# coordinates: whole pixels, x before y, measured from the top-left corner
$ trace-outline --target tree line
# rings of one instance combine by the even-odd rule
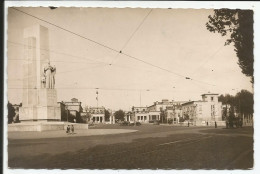
[[[231,94],[221,95],[218,97],[219,101],[223,103],[221,104],[225,107],[222,114],[224,118],[223,118],[224,120],[226,116],[227,118],[227,110],[228,106],[230,106],[231,114],[237,113],[240,116],[248,117],[249,116],[253,116],[254,110],[254,101],[253,94],[250,92],[246,90],[242,90],[239,92],[234,96],[230,95]]]

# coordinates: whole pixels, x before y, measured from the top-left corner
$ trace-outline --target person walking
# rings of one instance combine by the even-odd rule
[[[188,120],[188,126],[189,128],[189,124],[190,124]]]
[[[70,132],[70,126],[68,124],[67,127],[66,133],[69,134]]]
[[[217,128],[217,122],[215,120],[215,128]]]
[[[71,125],[71,133],[74,134],[74,127],[75,126]]]

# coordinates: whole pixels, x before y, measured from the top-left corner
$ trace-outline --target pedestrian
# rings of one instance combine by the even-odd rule
[[[217,122],[215,120],[215,128],[217,128]]]
[[[188,123],[188,128],[189,126],[189,121]]]
[[[74,127],[75,126],[71,125],[71,131],[73,135],[74,133]]]
[[[69,134],[70,132],[70,126],[68,124],[67,127],[66,133]]]
[[[207,122],[207,127],[208,125],[208,120]]]

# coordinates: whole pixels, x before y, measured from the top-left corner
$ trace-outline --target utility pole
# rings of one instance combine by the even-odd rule
[[[140,108],[141,106],[141,89],[140,91]]]
[[[141,95],[142,90],[140,90],[140,107],[142,107],[142,106],[141,98],[142,100]],[[144,90],[147,91],[151,91],[148,89]]]
[[[97,106],[98,109],[98,88],[95,89],[97,89],[96,94]]]

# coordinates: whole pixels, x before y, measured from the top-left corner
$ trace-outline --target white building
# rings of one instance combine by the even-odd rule
[[[168,99],[164,99],[160,102],[156,101],[153,105],[146,107],[132,107],[132,114],[135,121],[144,122],[153,122],[156,120],[164,120],[165,122],[171,119],[172,119],[175,124],[179,123],[179,119],[182,115],[182,111],[181,104],[186,103],[183,101],[169,101]],[[164,118],[162,117],[163,115],[164,117]]]
[[[189,121],[195,125],[202,125],[207,123],[209,124],[213,124],[213,122],[222,120],[222,102],[218,102],[218,94],[214,94],[208,93],[210,94],[203,94],[202,97],[202,101],[193,101],[187,102],[182,104],[182,118]]]
[[[90,113],[91,117],[91,119],[89,119],[95,123],[104,123],[105,121],[105,109],[102,105],[102,107],[92,107],[86,108],[86,111]]]
[[[151,121],[160,120],[160,111],[158,111],[150,110],[149,107],[132,107],[132,113],[134,120],[132,121],[135,121],[145,123],[149,123]]]
[[[131,121],[141,122],[144,123],[144,122],[148,123],[149,121],[149,113],[147,109],[147,107],[132,107],[132,113],[134,120]]]

